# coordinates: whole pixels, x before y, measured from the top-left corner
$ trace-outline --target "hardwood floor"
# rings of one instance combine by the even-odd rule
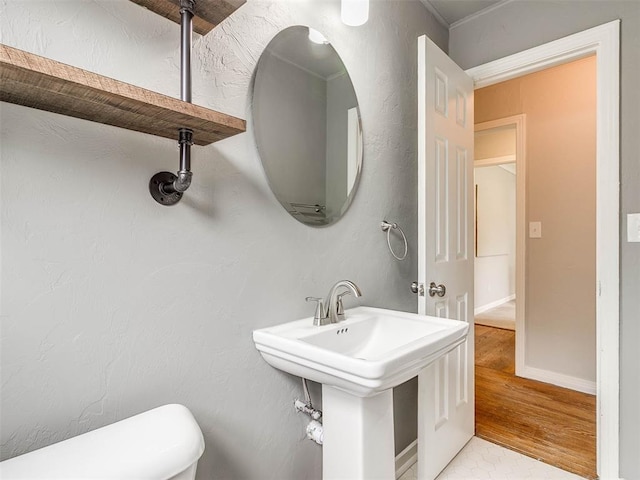
[[[475,325],[476,368],[475,381],[476,403],[476,436],[590,479],[596,479],[596,411],[595,396],[536,381],[515,377],[515,331]]]

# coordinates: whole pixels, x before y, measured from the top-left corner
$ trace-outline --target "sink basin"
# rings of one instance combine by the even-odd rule
[[[358,397],[370,397],[392,388],[414,377],[428,365],[463,342],[468,332],[468,323],[460,321],[383,309],[367,307],[360,307],[346,310],[346,321],[324,326],[314,326],[312,317],[254,331],[253,338],[256,346],[267,363],[283,371],[336,388]]]

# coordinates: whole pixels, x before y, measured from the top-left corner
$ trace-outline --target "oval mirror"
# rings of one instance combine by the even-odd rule
[[[254,81],[252,112],[257,146],[270,187],[283,207],[296,219],[308,225],[321,226],[333,223],[346,211],[354,195],[360,174],[362,161],[362,133],[357,98],[348,72],[336,51],[322,34],[306,26],[293,26],[282,31],[274,37],[260,57]]]

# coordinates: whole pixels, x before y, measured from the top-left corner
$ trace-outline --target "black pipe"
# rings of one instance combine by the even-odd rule
[[[159,191],[152,191],[152,196],[160,198],[161,203],[170,204],[178,202],[182,195],[190,186],[192,177],[191,166],[191,151],[193,131],[187,128],[180,128],[179,132],[180,166],[176,176],[172,175],[173,181],[162,182],[157,187]],[[181,53],[180,57],[181,75],[180,95],[182,101],[191,103],[192,99],[191,56],[193,20],[195,5],[195,0],[180,0],[181,28]]]
[[[192,99],[191,61],[192,31],[193,18],[195,6],[195,0],[181,0],[180,4],[181,24],[181,100],[191,103]]]

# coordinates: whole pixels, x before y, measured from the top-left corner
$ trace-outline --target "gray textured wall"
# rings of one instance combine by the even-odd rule
[[[640,478],[640,410],[640,352],[637,347],[640,336],[640,300],[640,243],[626,243],[626,213],[640,212],[640,138],[637,131],[640,119],[640,1],[519,1],[509,3],[492,12],[460,25],[450,31],[449,51],[452,58],[465,69],[617,19],[621,19],[621,206],[622,219],[621,240],[621,368],[620,474],[624,478],[631,479]]]
[[[364,131],[364,167],[357,195],[347,215],[331,227],[316,229],[302,225],[285,212],[270,191],[253,141],[250,121],[248,132],[207,147],[194,148],[194,183],[182,202],[173,208],[159,207],[146,192],[149,178],[157,171],[177,169],[176,142],[2,103],[1,208],[2,458],[14,456],[169,402],[183,403],[191,409],[205,433],[206,450],[199,466],[199,478],[256,479],[302,479],[321,478],[321,448],[304,439],[305,418],[292,412],[292,400],[301,395],[300,380],[268,367],[253,347],[251,330],[313,314],[311,306],[303,301],[306,295],[324,295],[335,280],[352,278],[364,291],[363,304],[415,312],[416,300],[407,287],[416,275],[416,38],[425,33],[446,49],[447,34],[417,1],[372,1],[370,20],[364,27],[348,28],[339,22],[339,1],[250,1],[231,18],[194,45],[194,102],[249,119],[249,91],[253,70],[264,47],[279,30],[293,24],[309,24],[329,37],[349,69],[361,106]],[[3,43],[174,96],[179,94],[178,26],[127,1],[6,1],[0,3],[0,25]],[[404,423],[395,434],[400,448],[415,438],[415,382],[395,393]],[[411,247],[408,259],[400,264],[391,257],[378,224],[383,218],[400,223],[407,233]]]

